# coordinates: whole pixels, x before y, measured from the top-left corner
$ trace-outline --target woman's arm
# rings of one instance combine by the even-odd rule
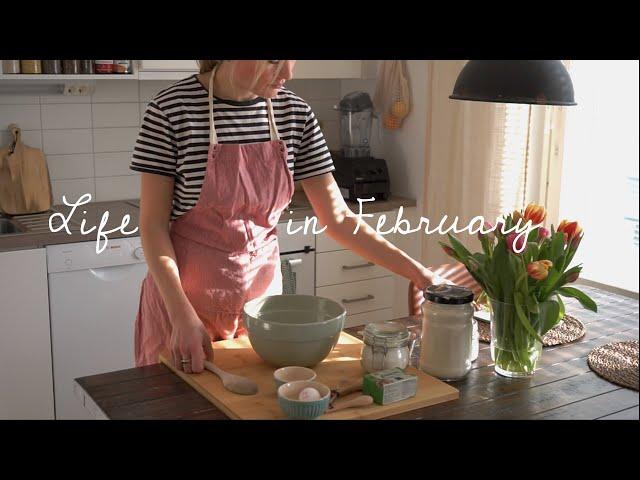
[[[169,232],[174,183],[173,177],[142,172],[140,207],[140,218],[139,225],[146,262],[164,302],[172,328],[170,347],[175,367],[189,373],[201,373],[204,369],[204,360],[213,361],[213,351],[210,336],[187,297],[182,286],[175,253]],[[190,359],[191,363],[183,364],[182,359]]]
[[[388,241],[373,228],[351,211],[345,202],[331,172],[301,180],[304,191],[311,204],[321,227],[327,226],[325,233],[330,237],[349,249],[366,259],[414,282],[418,288],[423,289],[434,283],[442,283],[440,279],[428,269]],[[358,223],[360,223],[357,233],[353,233]]]

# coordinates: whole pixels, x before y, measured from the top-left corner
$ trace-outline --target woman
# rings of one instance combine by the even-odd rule
[[[436,282],[433,273],[391,244],[365,223],[353,234],[358,218],[346,205],[331,173],[335,168],[314,114],[306,103],[283,86],[292,77],[295,60],[254,61],[221,61],[201,60],[199,74],[180,81],[157,94],[147,108],[135,148],[130,168],[141,172],[140,233],[149,272],[142,285],[135,332],[136,366],[157,363],[161,350],[170,350],[176,367],[190,374],[203,371],[203,360],[213,359],[212,340],[228,339],[245,333],[241,314],[244,303],[258,296],[283,293],[276,225],[281,213],[288,205],[294,192],[294,181],[300,181],[320,225],[327,226],[325,233],[359,255],[413,281],[422,289]]]

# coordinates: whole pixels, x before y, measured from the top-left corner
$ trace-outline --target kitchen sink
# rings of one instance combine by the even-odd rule
[[[0,235],[13,234],[18,233],[22,233],[25,231],[10,219],[6,218],[0,218]]]

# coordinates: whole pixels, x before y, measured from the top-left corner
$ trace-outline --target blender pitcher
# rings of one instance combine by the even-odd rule
[[[345,95],[336,108],[340,113],[340,130],[342,149],[342,153],[345,158],[361,158],[370,156],[370,142],[372,119],[375,116],[373,112],[373,104],[370,97],[366,92],[358,91]]]

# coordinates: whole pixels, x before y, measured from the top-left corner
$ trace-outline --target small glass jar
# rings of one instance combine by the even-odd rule
[[[65,74],[74,74],[72,75],[80,74],[80,60],[64,60],[63,63],[63,70]]]
[[[42,67],[41,60],[21,60],[21,73],[26,74],[42,74]]]
[[[20,60],[3,60],[2,63],[3,70],[2,71],[3,74],[17,74],[21,73],[20,64]]]
[[[362,349],[361,360],[361,364],[364,370],[368,373],[385,370],[397,367],[403,370],[409,365],[413,341],[414,340],[405,326],[399,322],[387,321],[388,322],[371,323],[366,325],[363,335],[364,344]]]
[[[80,60],[80,73],[83,74],[93,74],[94,72],[94,67],[93,60]]]
[[[473,353],[473,316],[474,310],[472,305],[473,293],[470,289],[454,285],[442,284],[428,287],[425,291],[425,300],[422,305],[423,321],[421,341],[420,369],[431,375],[446,381],[460,380],[470,371]]]
[[[131,74],[132,72],[132,61],[130,60],[114,60],[114,64],[113,71],[114,74]]]
[[[61,60],[42,60],[42,69],[44,74],[62,74],[62,64]]]

